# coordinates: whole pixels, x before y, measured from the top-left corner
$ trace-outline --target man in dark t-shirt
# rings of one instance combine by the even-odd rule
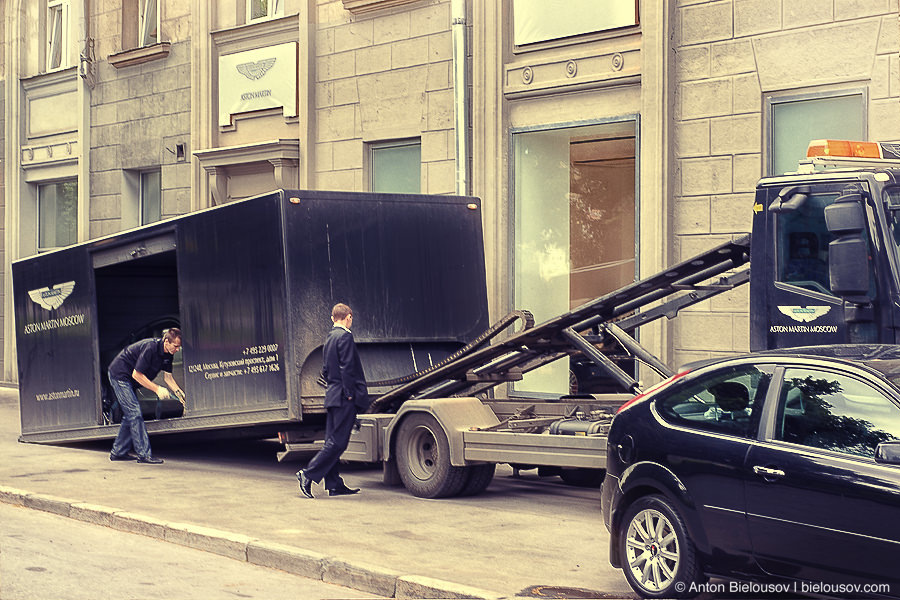
[[[184,394],[172,375],[173,356],[181,348],[182,340],[181,331],[175,327],[167,331],[162,338],[150,338],[133,343],[121,351],[111,363],[108,372],[110,383],[122,409],[123,415],[120,428],[110,454],[110,461],[129,460],[133,458],[128,450],[133,449],[139,463],[159,464],[164,461],[152,455],[148,436],[138,400],[134,390],[139,385],[153,392],[162,400],[170,397],[173,392],[183,404]],[[164,372],[164,379],[168,387],[157,385],[153,381],[161,371]]]

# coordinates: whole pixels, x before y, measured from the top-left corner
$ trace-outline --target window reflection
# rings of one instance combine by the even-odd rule
[[[866,383],[841,375],[803,369],[788,369],[785,374],[778,414],[778,439],[807,446],[865,457],[874,457],[875,449],[879,443],[894,439],[900,439],[900,409],[889,399]]]

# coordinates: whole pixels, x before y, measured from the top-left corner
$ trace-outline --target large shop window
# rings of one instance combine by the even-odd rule
[[[605,0],[601,3],[596,0],[513,0],[514,44],[518,46],[637,25],[638,21],[638,8],[636,0]]]
[[[76,179],[67,180],[38,186],[38,251],[45,251],[77,243],[77,202],[78,196]]]
[[[636,274],[636,124],[633,120],[597,125],[517,133],[513,137],[514,171],[514,306],[532,311],[538,323],[634,281]],[[564,393],[570,390],[570,375],[577,367],[561,359],[530,374],[515,389],[533,392]],[[579,379],[590,378],[590,373],[580,373]]]
[[[69,67],[68,37],[69,33],[69,4],[67,0],[49,0],[47,4],[46,39],[47,46],[46,69],[50,71]]]
[[[370,191],[381,193],[404,193],[417,194],[421,192],[421,142],[416,139],[370,145]]]
[[[818,139],[866,140],[865,117],[866,99],[862,91],[825,95],[821,94],[800,96],[768,98],[771,142],[768,165],[770,175],[777,175],[798,170],[798,160],[805,158],[809,142]]]

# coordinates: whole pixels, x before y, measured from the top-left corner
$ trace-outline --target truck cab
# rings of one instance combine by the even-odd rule
[[[900,145],[895,144],[818,140],[809,144],[808,157],[797,172],[759,180],[754,201],[751,247],[750,350],[843,343],[897,343],[900,320]]]

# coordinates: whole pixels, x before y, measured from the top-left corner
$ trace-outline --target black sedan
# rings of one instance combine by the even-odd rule
[[[773,592],[840,597],[900,597],[900,347],[861,345],[792,349],[754,354],[697,365],[625,404],[614,418],[609,435],[607,472],[602,491],[602,511],[610,536],[610,559],[640,596],[650,598],[694,597],[700,593],[746,591],[757,597]]]

